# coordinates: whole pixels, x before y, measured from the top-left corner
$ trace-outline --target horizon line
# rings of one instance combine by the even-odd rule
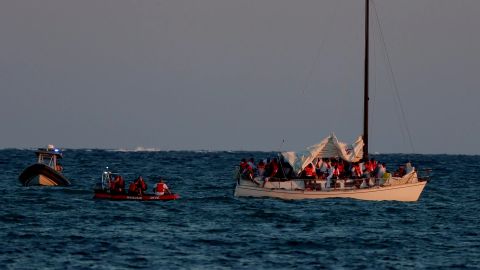
[[[240,152],[254,152],[269,153],[290,152],[292,151],[265,150],[241,149],[162,149],[150,147],[123,148],[111,148],[89,147],[68,147],[64,148],[60,147],[59,149],[63,151],[68,150],[98,150],[102,151],[123,152]],[[373,156],[378,155],[450,155],[473,156],[479,156],[480,154],[454,153],[418,153],[396,152],[383,152],[381,153],[376,151],[368,154]],[[0,147],[0,151],[5,150],[26,150],[30,151],[37,150],[39,147]]]

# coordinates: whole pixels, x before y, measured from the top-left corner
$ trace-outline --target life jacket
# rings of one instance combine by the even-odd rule
[[[355,176],[360,177],[362,175],[362,171],[361,170],[360,165],[355,165],[354,168]]]
[[[137,187],[135,183],[133,181],[129,186],[129,192],[134,192],[132,193],[136,192]]]
[[[246,169],[248,164],[246,163],[248,162],[242,162],[244,161],[240,162],[240,164],[239,165],[242,170],[245,170]]]
[[[369,172],[373,172],[374,168],[375,168],[374,163],[374,162],[369,161],[365,163],[365,169]]]
[[[305,167],[305,175],[310,177],[315,175],[315,172],[313,168],[309,166]]]
[[[338,177],[340,175],[340,171],[338,167],[336,168],[334,168],[333,175]]]
[[[370,161],[366,161],[364,164],[364,167],[365,171],[370,171]]]
[[[274,162],[271,163],[272,172],[271,176],[275,176],[279,168],[278,164]]]
[[[339,173],[345,172],[344,171],[344,167],[343,163],[339,163],[337,166]]]
[[[156,192],[161,193],[165,192],[165,184],[163,183],[157,183],[156,190]]]

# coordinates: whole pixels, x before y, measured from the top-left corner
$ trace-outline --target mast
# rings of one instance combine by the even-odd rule
[[[369,9],[370,0],[365,0],[365,51],[364,74],[364,105],[363,128],[363,139],[364,143],[363,152],[363,157],[364,161],[368,160],[368,149],[369,151],[368,142],[368,116],[369,94]]]

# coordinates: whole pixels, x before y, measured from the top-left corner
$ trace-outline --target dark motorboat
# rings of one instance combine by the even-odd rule
[[[71,184],[69,180],[62,175],[63,168],[58,161],[62,158],[62,154],[59,149],[55,148],[53,145],[49,145],[47,148],[39,149],[35,152],[38,159],[36,163],[28,167],[21,173],[19,177],[19,181],[25,186],[39,185],[42,186],[67,186]]]
[[[123,187],[120,192],[113,187],[112,188],[112,184],[116,178],[120,174],[110,172],[107,167],[102,175],[101,182],[96,184],[94,188],[94,199],[120,200],[146,201],[162,201],[175,200],[180,198],[179,194],[172,193],[168,191],[161,195],[144,193],[140,195],[138,194],[130,194],[126,192]]]

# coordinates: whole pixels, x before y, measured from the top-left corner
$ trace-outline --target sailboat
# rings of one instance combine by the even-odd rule
[[[351,146],[339,141],[333,133],[318,144],[310,147],[302,153],[284,152],[280,155],[280,170],[288,170],[288,173],[267,177],[250,175],[246,176],[240,172],[240,168],[237,168],[236,181],[234,196],[239,197],[268,197],[291,200],[306,199],[347,198],[378,201],[389,200],[410,202],[418,200],[428,181],[428,177],[423,178],[418,176],[417,171],[408,163],[408,169],[402,174],[395,176],[389,173],[384,173],[380,178],[369,175],[360,177],[340,178],[333,181],[328,178],[304,177],[300,173],[315,160],[331,159],[338,159],[349,163],[368,162],[369,158],[368,116],[369,112],[369,32],[370,0],[365,0],[365,49],[364,72],[364,93],[363,134]]]

